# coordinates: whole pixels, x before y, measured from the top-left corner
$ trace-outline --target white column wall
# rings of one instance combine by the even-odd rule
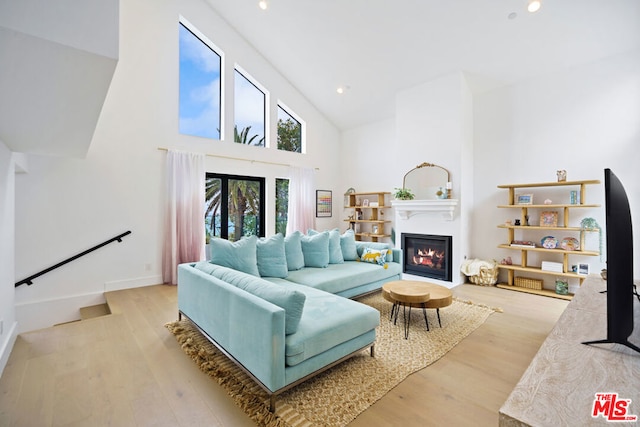
[[[556,169],[566,169],[569,180],[600,179],[602,185],[586,187],[588,202],[602,204],[599,209],[571,210],[571,221],[577,226],[583,217],[594,217],[604,228],[604,168],[611,168],[622,181],[630,201],[632,218],[636,227],[634,238],[635,253],[634,262],[636,276],[640,276],[640,206],[640,100],[640,52],[636,51],[629,54],[617,56],[476,96],[474,100],[475,146],[475,206],[473,221],[472,253],[499,260],[506,256],[514,255],[513,251],[496,249],[497,244],[506,243],[506,231],[497,229],[496,225],[507,219],[519,217],[519,211],[495,208],[499,204],[506,204],[507,190],[496,189],[498,184],[552,181],[556,181]],[[597,257],[581,257],[571,256],[570,263],[584,262],[590,264],[592,272],[596,273],[606,265]],[[531,189],[535,202],[541,202],[542,189]],[[557,200],[566,196],[567,188],[557,195]],[[590,236],[595,242],[597,248],[597,236]]]
[[[294,87],[202,0],[168,1],[159,6],[155,0],[139,0],[120,4],[120,36],[119,61],[86,159],[75,159],[29,156],[29,172],[16,178],[16,222],[15,279],[21,279],[127,230],[133,233],[121,242],[109,245],[37,279],[32,286],[21,286],[16,291],[16,313],[21,332],[77,319],[80,307],[103,302],[103,291],[161,283],[161,259],[165,177],[164,168],[166,152],[157,149],[163,147],[255,160],[318,168],[316,178],[318,189],[333,190],[341,202],[342,185],[334,171],[340,167],[339,133]],[[231,102],[224,106],[227,128],[227,140],[217,141],[178,134],[178,20],[181,14],[224,51],[226,76],[225,87],[228,97],[233,95],[233,65],[238,63],[270,91],[270,109],[274,118],[276,101],[280,99],[307,123],[307,154],[299,154],[242,145],[233,143],[233,110]],[[267,177],[267,235],[275,233],[274,179],[287,175],[287,167],[255,162],[206,157],[207,171]],[[340,216],[336,211],[333,217],[317,221],[318,229],[340,225]]]
[[[14,260],[15,256],[14,243],[15,182],[15,167],[11,151],[0,141],[0,260],[2,260],[2,267],[0,267],[0,376],[5,366],[17,334],[14,304],[15,300],[14,275]]]
[[[375,189],[392,191],[394,187],[401,187],[403,174],[423,160],[453,168],[454,197],[461,197],[462,224],[459,227],[468,245],[463,256],[500,260],[513,253],[496,247],[506,241],[506,231],[496,228],[505,219],[514,219],[518,214],[495,207],[506,202],[506,190],[498,190],[497,185],[506,183],[556,181],[556,169],[567,169],[569,179],[603,179],[603,168],[612,168],[624,184],[631,204],[634,225],[640,224],[640,51],[633,51],[484,93],[468,95],[469,89],[463,86],[461,110],[463,130],[451,126],[451,136],[442,130],[448,125],[441,111],[425,114],[419,94],[413,109],[408,106],[404,120],[395,118],[366,125],[343,132],[342,158],[349,160],[342,173],[345,189],[352,186],[358,190],[370,181],[378,183]],[[602,208],[581,212],[572,211],[572,220],[579,222],[584,216],[595,217],[604,226],[604,186],[589,186],[587,196]],[[432,82],[435,99],[440,99],[445,107],[455,101],[446,94],[452,76]],[[428,125],[429,131],[412,133],[400,128],[400,121],[415,121]],[[595,273],[605,266],[598,257],[571,257],[572,262],[588,262]],[[640,249],[634,252],[635,277],[640,277]],[[446,147],[451,138],[460,138],[459,148]],[[640,248],[640,232],[634,232],[634,248]],[[371,165],[379,166],[375,159],[385,158],[384,170]],[[597,246],[597,236],[588,237],[588,243]],[[403,93],[422,90],[424,84]],[[437,98],[435,95],[439,90],[443,97]]]

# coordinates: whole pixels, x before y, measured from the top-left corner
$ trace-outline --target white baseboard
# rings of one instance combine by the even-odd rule
[[[107,292],[120,290],[125,289],[130,289],[139,287],[143,287],[152,285],[163,284],[162,276],[157,275],[155,276],[149,276],[131,279],[115,281],[105,282],[104,291]]]
[[[17,322],[15,322],[11,325],[11,329],[7,333],[3,335],[5,339],[3,341],[0,346],[0,376],[1,376],[6,365],[16,340],[18,334],[17,329]]]

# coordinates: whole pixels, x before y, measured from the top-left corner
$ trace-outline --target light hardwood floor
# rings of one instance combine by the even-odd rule
[[[19,335],[0,381],[0,426],[250,426],[254,425],[215,382],[202,374],[191,360],[186,357],[164,324],[177,318],[176,287],[160,285],[107,293],[107,300],[113,314]],[[462,285],[453,289],[456,297],[504,309],[503,313],[494,314],[479,328],[433,365],[412,375],[353,421],[349,426],[497,426],[498,411],[566,306],[566,301],[487,287]]]

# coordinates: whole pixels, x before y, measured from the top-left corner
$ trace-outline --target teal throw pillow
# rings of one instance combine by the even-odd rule
[[[289,271],[299,270],[305,267],[305,262],[301,244],[302,233],[298,231],[295,231],[284,238],[287,267]]]
[[[355,234],[353,230],[349,229],[344,232],[340,237],[340,244],[343,257],[344,261],[353,261],[358,260],[358,254],[355,241]]]
[[[329,264],[340,264],[344,263],[344,260],[342,252],[340,238],[340,233],[338,228],[329,231]],[[312,236],[320,233],[316,230],[308,229],[308,235]]]
[[[303,235],[301,239],[302,250],[304,258],[304,263],[305,267],[313,267],[326,268],[329,263],[329,231],[325,231],[311,236]]]
[[[260,276],[257,265],[257,256],[256,252],[257,240],[256,236],[242,237],[239,241],[233,242],[220,238],[212,238],[210,241],[211,259],[211,263],[231,268],[249,274],[256,276]]]
[[[268,238],[261,238],[257,240],[257,266],[261,277],[269,277],[286,278],[288,275],[288,270],[285,249],[284,236],[280,233]]]

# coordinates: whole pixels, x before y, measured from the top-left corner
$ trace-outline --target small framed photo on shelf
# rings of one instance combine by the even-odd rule
[[[529,205],[533,204],[533,194],[519,194],[521,195],[517,195],[517,198],[516,203],[519,205]]]
[[[590,267],[589,264],[582,264],[572,265],[571,270],[574,273],[582,275],[588,275],[590,271]]]
[[[372,234],[376,234],[375,235],[379,234],[379,226],[377,225],[373,225],[372,228]]]
[[[362,202],[362,206],[365,207],[369,207],[369,201],[368,199],[364,199]]]
[[[556,211],[542,211],[540,217],[540,226],[543,227],[557,227],[558,223],[558,212]]]
[[[316,217],[332,217],[332,191],[328,190],[316,190]]]

